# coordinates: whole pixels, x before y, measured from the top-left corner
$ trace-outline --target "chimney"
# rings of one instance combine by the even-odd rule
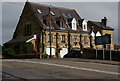
[[[107,25],[107,18],[105,16],[104,19],[101,19],[102,24],[105,26]]]

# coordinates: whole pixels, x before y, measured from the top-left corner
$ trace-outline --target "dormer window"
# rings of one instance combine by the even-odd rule
[[[51,11],[50,12],[52,16],[55,16],[55,13]]]
[[[67,13],[67,16],[70,18],[72,18],[71,14]]]
[[[66,27],[64,25],[64,22],[62,21],[60,21],[60,27],[62,28]]]
[[[62,12],[62,16],[66,18],[67,18],[67,15],[66,14]]]
[[[43,22],[46,26],[51,27],[51,21],[45,20],[43,20]]]
[[[72,30],[77,30],[76,19],[74,17],[72,20]]]
[[[38,13],[42,13],[43,12],[39,9],[37,9]]]
[[[75,23],[73,23],[73,28],[75,28]]]
[[[87,22],[84,20],[83,19],[82,26],[83,31],[87,31]]]
[[[84,29],[86,29],[86,25],[84,25]]]

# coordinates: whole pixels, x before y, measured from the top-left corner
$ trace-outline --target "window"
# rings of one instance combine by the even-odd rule
[[[82,26],[83,31],[87,31],[87,24],[86,20],[84,20],[83,19]]]
[[[43,22],[45,25],[50,27],[51,25],[51,21],[43,20]]]
[[[54,12],[50,11],[51,15],[54,16],[56,14]]]
[[[24,25],[24,35],[27,36],[25,35],[30,35],[31,33],[31,24],[28,24]]]
[[[65,43],[65,35],[60,36],[62,37],[61,42],[64,43]]]
[[[71,14],[67,13],[67,16],[70,18],[72,18]]]
[[[73,18],[72,21],[72,30],[77,30],[77,26],[76,23],[77,23],[75,18]]]
[[[53,23],[51,21],[47,21],[47,26],[51,27],[51,23]]]
[[[65,27],[64,24],[65,23],[61,21],[60,23],[60,27],[63,28]]]
[[[65,25],[63,21],[56,21],[56,23],[57,23],[59,27],[64,28],[65,28]]]
[[[53,41],[52,34],[48,34],[48,41],[49,43],[51,39],[51,43]]]
[[[75,23],[73,23],[73,28],[75,28]]]
[[[38,13],[42,13],[40,9],[37,9]]]
[[[77,42],[77,35],[74,35],[74,40],[73,41],[74,43]]]
[[[86,29],[86,25],[84,25],[84,29]]]
[[[62,13],[62,16],[66,18],[67,18],[67,15],[64,13]]]
[[[46,26],[47,24],[46,20],[43,20],[43,22]]]
[[[84,36],[84,44],[88,44],[87,36]]]

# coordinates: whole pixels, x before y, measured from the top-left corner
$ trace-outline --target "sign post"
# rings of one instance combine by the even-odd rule
[[[110,48],[110,60],[112,60],[111,48],[111,45]]]
[[[103,47],[103,59],[104,61],[105,57],[104,45],[102,45]]]
[[[96,47],[96,60],[98,56],[97,47],[96,45]]]

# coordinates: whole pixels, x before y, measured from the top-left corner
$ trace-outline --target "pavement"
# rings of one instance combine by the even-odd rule
[[[69,60],[77,61],[80,62],[78,61],[83,62],[89,62],[96,63],[105,64],[116,65],[120,65],[120,62],[119,61],[115,61],[105,60],[93,59],[88,59],[76,58],[71,59],[73,58],[68,59],[70,58],[65,59],[67,58],[63,59],[66,60],[64,59]]]
[[[85,62],[96,63],[103,64],[114,65],[118,65],[119,67],[120,63],[119,61],[115,61],[105,60],[93,59],[89,59],[75,58],[51,58],[53,59],[47,58],[49,59],[42,59],[45,60],[63,60],[70,61],[81,62]]]
[[[64,58],[66,59],[3,59],[2,63],[3,71],[2,69],[4,81],[6,79],[11,79],[11,80],[12,81],[12,79],[19,79],[21,81],[29,81],[31,79],[37,79],[39,81],[45,81],[44,79],[46,79],[46,81],[50,81],[54,81],[50,79],[52,79],[60,81],[62,81],[58,79],[63,79],[63,81],[97,81],[119,81],[118,79],[119,75],[118,77],[119,71],[118,73],[119,67],[119,62],[115,61],[102,60],[90,59],[68,58]]]

